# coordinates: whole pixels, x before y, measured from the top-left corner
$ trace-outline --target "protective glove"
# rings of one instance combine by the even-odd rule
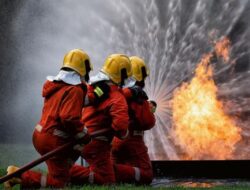
[[[81,152],[85,145],[89,143],[91,140],[91,138],[89,134],[88,133],[88,129],[85,127],[84,127],[82,132],[77,133],[74,137],[77,141],[78,143],[75,145],[74,145],[73,149],[78,151]]]
[[[135,86],[128,88],[131,90],[133,99],[138,100],[147,100],[148,98],[147,94],[146,94],[140,86],[135,85]]]
[[[157,107],[157,103],[153,100],[149,100],[148,103],[149,101],[149,107],[151,112],[154,113],[155,113]]]

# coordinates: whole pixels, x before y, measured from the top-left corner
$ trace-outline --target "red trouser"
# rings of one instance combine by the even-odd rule
[[[28,171],[23,173],[21,177],[22,181],[22,188],[30,188],[51,187],[60,188],[65,186],[69,180],[69,171],[72,166],[78,157],[78,154],[72,149],[68,149],[63,151],[55,156],[47,160],[46,163],[48,167],[48,176],[43,176],[40,172]],[[35,130],[33,137],[33,142],[34,146],[38,152],[42,155],[46,154],[47,152],[51,151],[68,142],[64,139],[47,133],[40,133]]]
[[[112,145],[112,159],[113,159],[115,163],[114,167],[115,171],[116,179],[117,182],[128,183],[147,184],[151,184],[153,177],[151,162],[148,155],[148,150],[141,136],[132,136],[134,137],[129,137],[129,138],[122,141],[118,139],[114,139]]]
[[[111,160],[110,156],[111,152],[111,147],[110,142],[99,140],[94,139],[88,144],[84,146],[82,153],[82,157],[88,162],[89,166],[90,167],[83,167],[78,165],[74,165],[71,169],[70,171],[70,175],[71,179],[70,180],[72,184],[77,185],[90,184],[88,183],[95,184],[101,184],[99,185],[107,184],[111,184],[115,182],[115,176],[114,172],[113,163]]]

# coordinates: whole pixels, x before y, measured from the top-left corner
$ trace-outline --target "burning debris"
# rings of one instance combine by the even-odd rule
[[[236,125],[234,120],[225,114],[222,102],[217,99],[217,87],[213,79],[213,68],[210,63],[213,56],[222,57],[225,62],[229,61],[229,57],[230,41],[226,38],[221,38],[223,39],[215,43],[214,50],[216,51],[204,55],[200,62],[197,66],[195,71],[195,75],[189,83],[183,83],[181,87],[176,90],[172,101],[173,115],[173,133],[177,144],[187,153],[188,157],[183,159],[231,159],[237,142],[241,141],[241,129]]]

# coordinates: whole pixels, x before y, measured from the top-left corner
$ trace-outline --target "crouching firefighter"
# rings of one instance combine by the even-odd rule
[[[127,99],[129,110],[129,137],[123,141],[115,137],[112,143],[112,157],[115,163],[114,165],[116,177],[117,182],[124,183],[146,184],[150,184],[152,182],[153,176],[152,168],[150,158],[149,160],[148,150],[144,142],[143,135],[144,137],[144,131],[152,128],[155,124],[155,119],[154,115],[151,110],[146,93],[142,90],[145,85],[145,79],[149,73],[147,66],[141,58],[134,56],[130,57],[134,82],[130,82],[129,87],[123,88],[123,93]]]
[[[48,76],[43,88],[42,96],[44,97],[44,104],[40,121],[35,127],[33,135],[33,144],[36,150],[42,155],[43,155],[53,150],[62,145],[71,141],[76,138],[81,138],[81,143],[88,143],[90,139],[86,130],[81,121],[82,109],[87,88],[85,81],[89,79],[89,73],[92,68],[89,57],[86,53],[79,49],[75,49],[70,51],[65,55],[62,67],[57,76]],[[47,176],[42,174],[42,173],[29,170],[25,172],[20,176],[11,179],[4,184],[5,188],[10,188],[16,184],[21,184],[22,188],[32,189],[36,188],[45,187],[61,188],[65,186],[69,180],[69,171],[72,166],[79,155],[72,147],[57,154],[53,157],[48,159],[46,162],[48,168],[48,172]],[[18,168],[15,166],[9,166],[7,169],[8,174],[15,172]]]
[[[128,133],[128,126],[129,122],[127,102],[120,90],[119,86],[123,84],[126,78],[130,77],[132,75],[130,59],[126,56],[121,54],[111,54],[106,60],[100,72],[95,76],[90,79],[90,84],[89,88],[93,88],[98,100],[98,96],[103,98],[95,105],[88,106],[83,109],[82,120],[90,133],[107,128],[110,129],[107,133],[92,139],[90,143],[84,146],[82,152],[82,157],[88,162],[89,166],[85,167],[77,165],[73,166],[70,171],[71,180],[71,184],[77,185],[90,184],[108,185],[115,182],[115,177],[113,163],[110,156],[111,154],[111,141],[115,135],[119,139],[123,139],[127,137]],[[102,97],[103,89],[107,89],[108,86],[109,91],[108,96]]]

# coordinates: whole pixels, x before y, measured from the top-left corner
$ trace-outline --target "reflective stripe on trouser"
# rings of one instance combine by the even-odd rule
[[[94,182],[94,173],[95,172],[91,171],[89,173],[89,179],[88,180],[90,184],[93,184]]]
[[[116,164],[114,165],[116,177],[116,182],[121,183],[127,183],[146,184],[150,184],[152,181],[153,176],[152,171],[151,169],[144,169],[127,165],[123,164]]]
[[[44,188],[46,187],[47,183],[47,175],[42,175],[41,177],[40,184],[41,182],[41,187]]]
[[[104,177],[106,177],[105,174],[102,175],[98,173],[98,170],[96,174],[90,167],[84,167],[79,165],[75,165],[71,168],[70,173],[70,183],[73,185],[79,185],[77,186],[88,184],[96,184],[101,185],[106,184],[110,184],[110,182]]]
[[[69,135],[63,131],[56,129],[55,128],[52,134],[59,137],[67,139],[65,138],[69,138]],[[35,127],[36,131],[40,133],[42,132],[43,127],[39,124],[38,123]]]
[[[139,168],[138,167],[134,167],[135,173],[135,179],[138,183],[140,181],[141,177],[141,173]]]

